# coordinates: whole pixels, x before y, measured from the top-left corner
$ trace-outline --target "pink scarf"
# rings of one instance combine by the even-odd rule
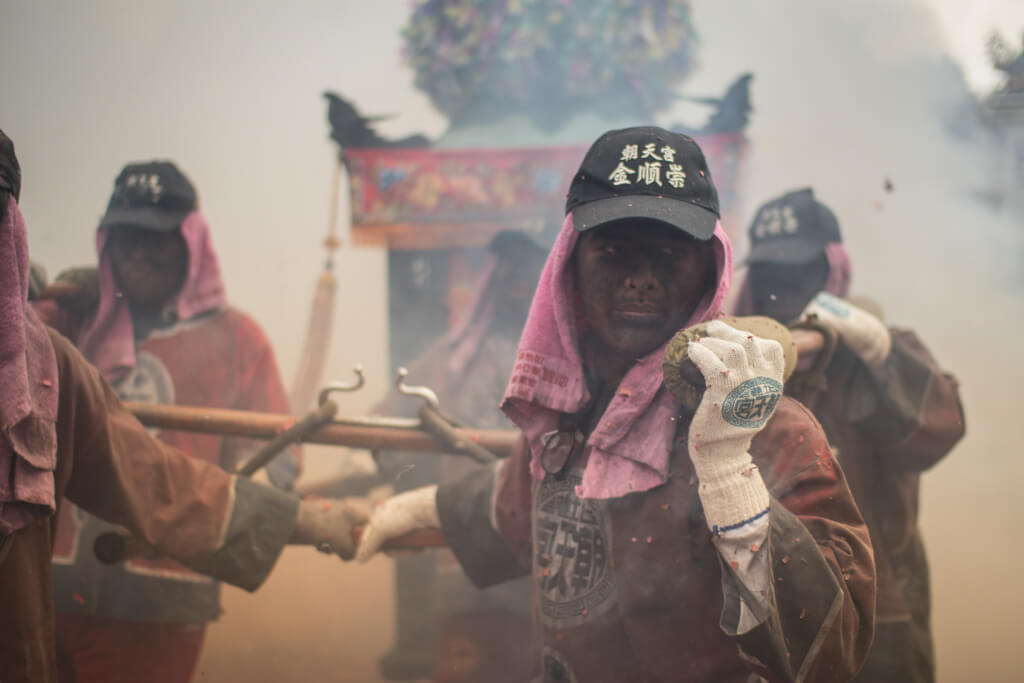
[[[0,227],[0,368],[0,427],[4,436],[0,439],[0,533],[11,534],[40,516],[51,514],[55,509],[56,423],[58,404],[58,381],[56,357],[46,329],[27,302],[29,262],[25,223],[15,199],[10,197]]]
[[[98,368],[107,380],[113,382],[135,367],[135,342],[130,308],[127,300],[118,295],[110,254],[106,248],[109,235],[107,228],[97,231],[97,251],[99,255],[100,287],[100,303],[94,316],[84,324],[77,340],[77,345],[87,359]],[[187,276],[182,288],[168,304],[167,310],[176,314],[177,321],[186,321],[200,313],[224,307],[226,299],[218,261],[206,221],[198,211],[192,211],[183,221],[181,231],[188,247],[189,265]]]
[[[592,399],[584,378],[583,364],[579,350],[577,298],[572,271],[572,256],[579,235],[568,215],[543,269],[518,349],[517,361],[502,403],[503,412],[525,433],[531,448],[531,474],[540,480],[546,475],[540,463],[544,435],[559,428],[560,413],[576,414]],[[587,443],[591,453],[576,493],[582,498],[614,498],[651,489],[666,482],[676,428],[677,404],[663,386],[661,367],[664,345],[636,362],[623,379]],[[718,272],[717,286],[700,303],[687,325],[718,317],[732,278],[731,244],[720,224],[716,224],[713,240]]]

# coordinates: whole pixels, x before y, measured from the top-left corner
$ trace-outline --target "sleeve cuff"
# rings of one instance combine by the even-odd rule
[[[735,472],[707,481],[700,481],[699,494],[709,529],[715,535],[740,527],[768,514],[770,496],[758,469],[754,467],[749,467],[744,470]]]
[[[528,573],[493,525],[491,511],[498,462],[491,466],[479,468],[457,482],[439,487],[437,495],[437,508],[444,534],[452,551],[458,560],[468,578],[478,587],[483,588],[522,576]]]
[[[299,500],[297,496],[255,483],[243,477],[235,477],[234,498],[220,548],[210,555],[187,563],[192,569],[249,591],[255,591],[268,576],[289,538],[294,527],[298,512]]]

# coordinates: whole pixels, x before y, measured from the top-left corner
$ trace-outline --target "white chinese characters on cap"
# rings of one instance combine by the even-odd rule
[[[159,202],[163,189],[159,174],[153,173],[133,173],[128,176],[125,181],[125,187],[131,189],[136,193],[148,195],[151,202],[155,204]]]
[[[648,185],[655,184],[661,186],[661,161],[645,162],[638,167],[637,183],[644,182]]]
[[[627,185],[633,183],[628,175],[637,173],[636,171],[628,167],[621,161],[609,177],[614,185]]]
[[[674,163],[677,150],[665,144],[658,150],[657,143],[646,143],[641,151],[639,144],[624,145],[618,163],[609,176],[609,180],[615,185],[645,184],[663,186],[662,178],[663,164],[669,163],[664,178],[671,186],[678,189],[685,186],[686,176],[681,164]],[[635,168],[628,166],[625,162],[636,161],[645,160]]]
[[[666,177],[670,185],[676,189],[685,187],[686,175],[680,164],[670,164],[667,172]]]
[[[794,213],[793,206],[788,204],[781,207],[776,206],[767,208],[762,211],[754,228],[753,233],[755,238],[763,238],[772,236],[789,235],[795,234],[799,228],[799,223]]]

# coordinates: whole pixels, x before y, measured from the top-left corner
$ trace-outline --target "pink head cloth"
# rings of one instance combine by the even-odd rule
[[[0,533],[11,534],[40,516],[50,514],[55,510],[56,422],[58,403],[58,381],[56,357],[46,329],[27,302],[29,261],[25,223],[15,199],[10,196],[0,228],[0,368],[0,429]]]
[[[544,435],[559,428],[560,413],[576,414],[592,399],[584,378],[583,362],[579,351],[577,297],[572,268],[572,256],[579,237],[570,213],[566,218],[541,275],[519,345],[516,363],[502,403],[503,412],[526,434],[531,452],[531,474],[540,480],[546,475],[540,463]],[[655,488],[667,480],[676,427],[677,404],[664,387],[661,368],[664,345],[637,361],[624,377],[587,443],[591,451],[576,495],[585,498],[614,498]],[[732,278],[732,249],[726,234],[718,222],[713,238],[718,276],[715,289],[708,292],[691,317],[688,325],[721,316],[721,307]]]
[[[852,275],[852,266],[848,251],[841,242],[831,242],[825,245],[825,252],[829,267],[829,271],[824,290],[837,297],[844,298],[848,297]]]
[[[99,256],[100,288],[100,301],[96,314],[86,322],[78,336],[77,345],[87,359],[98,368],[108,381],[115,381],[135,366],[135,340],[130,309],[127,299],[118,295],[110,254],[106,248],[110,231],[104,228],[97,231],[97,252]],[[189,257],[188,273],[181,289],[169,303],[166,310],[174,313],[178,321],[186,321],[200,313],[226,306],[226,298],[218,261],[206,221],[198,211],[192,211],[183,220],[181,231],[187,245]]]

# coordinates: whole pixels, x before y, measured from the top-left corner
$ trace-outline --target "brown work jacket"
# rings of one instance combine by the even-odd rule
[[[194,460],[152,438],[143,426],[126,410],[96,370],[87,363],[67,339],[50,330],[58,367],[57,463],[55,477],[57,506],[64,497],[91,513],[121,525],[165,553],[203,573],[252,591],[256,589],[269,573],[291,533],[298,510],[297,497],[228,474],[215,465]],[[56,681],[53,590],[50,558],[55,542],[57,514],[39,518],[7,538],[6,555],[0,564],[0,680],[4,683],[51,683]]]

